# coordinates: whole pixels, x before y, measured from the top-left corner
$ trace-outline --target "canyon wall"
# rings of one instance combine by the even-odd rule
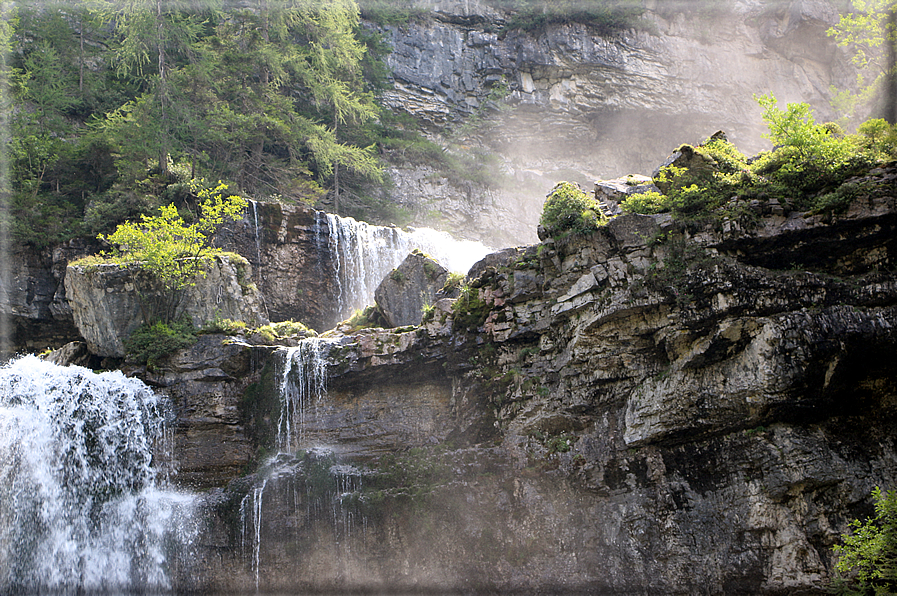
[[[213,523],[197,551],[206,575],[180,579],[193,589],[338,590],[586,591],[599,594],[823,594],[833,571],[833,548],[850,519],[870,514],[870,490],[897,482],[897,380],[892,357],[897,347],[897,285],[894,277],[897,168],[875,169],[861,181],[865,193],[843,214],[770,213],[771,205],[757,204],[758,225],[685,229],[665,216],[622,216],[590,236],[561,239],[499,253],[474,269],[468,293],[437,304],[421,327],[365,330],[318,341],[316,362],[324,363],[326,391],[306,395],[301,433],[288,451],[205,498]],[[278,389],[302,367],[277,367],[285,352],[272,353],[243,404],[244,424],[272,444],[279,411]]]
[[[455,184],[431,164],[409,165],[398,155],[386,156],[397,163],[389,171],[396,185],[387,195],[418,217],[426,217],[458,234],[486,241],[496,237],[496,221],[501,246],[514,246],[532,242],[543,199],[558,180],[576,181],[589,188],[595,180],[637,173],[648,174],[681,142],[698,144],[718,130],[726,130],[731,141],[749,155],[767,146],[760,136],[765,131],[754,95],[772,92],[781,102],[806,102],[815,109],[818,121],[836,118],[829,105],[831,88],[850,89],[857,79],[848,54],[825,34],[840,16],[829,1],[731,1],[701,7],[655,1],[633,28],[604,33],[577,23],[547,25],[529,32],[503,28],[512,15],[481,1],[421,1],[431,12],[404,25],[379,27],[394,51],[386,57],[394,86],[383,94],[383,102],[394,111],[409,113],[424,124],[431,138],[461,152],[475,147],[498,157],[491,184]]]

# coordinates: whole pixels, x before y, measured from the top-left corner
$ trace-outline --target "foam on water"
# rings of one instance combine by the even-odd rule
[[[169,414],[168,404],[141,382],[116,371],[98,374],[81,367],[60,367],[26,355],[0,368],[0,593],[97,592],[164,590],[171,587],[171,569],[189,559],[189,549],[197,531],[194,519],[195,497],[165,489],[167,468],[159,463],[170,455],[171,434],[167,430]]]

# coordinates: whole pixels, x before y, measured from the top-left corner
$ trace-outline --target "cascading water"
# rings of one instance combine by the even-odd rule
[[[46,593],[163,591],[172,587],[173,574],[189,565],[191,544],[197,532],[193,514],[195,497],[165,489],[165,468],[156,463],[168,455],[172,436],[166,430],[170,415],[167,403],[156,396],[147,386],[116,371],[97,374],[80,367],[60,367],[27,355],[0,369],[0,593]]]
[[[266,537],[271,532],[282,535],[289,531],[304,532],[323,524],[329,527],[333,541],[335,559],[339,562],[349,555],[350,540],[359,524],[363,529],[366,521],[358,509],[357,495],[362,487],[363,469],[339,461],[337,455],[330,449],[313,444],[304,433],[304,426],[314,421],[318,408],[327,398],[327,359],[333,345],[340,340],[324,338],[306,338],[296,347],[278,349],[275,355],[275,376],[281,401],[281,411],[278,421],[276,443],[277,453],[262,466],[255,481],[249,486],[239,505],[240,540],[242,556],[257,590],[266,589],[264,571],[269,560],[279,555],[266,548]],[[264,511],[282,509],[292,510],[290,528],[271,528],[266,521]]]
[[[281,452],[291,452],[301,445],[303,426],[310,408],[326,395],[326,379],[327,367],[326,356],[327,346],[332,345],[335,340],[313,337],[304,339],[295,347],[279,349],[276,355],[276,374],[279,381],[279,390],[281,402],[281,410],[277,430],[277,449]]]
[[[416,248],[431,256],[450,271],[466,273],[473,264],[487,255],[492,250],[481,243],[454,239],[450,234],[426,228],[413,228],[408,231],[393,227],[375,226],[349,218],[318,212],[316,223],[316,240],[320,246],[325,235],[332,261],[332,271],[337,287],[337,320],[343,320],[352,315],[353,311],[374,303],[374,291],[388,273],[399,265]]]

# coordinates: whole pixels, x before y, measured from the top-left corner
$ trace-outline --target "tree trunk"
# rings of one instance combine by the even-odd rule
[[[887,121],[892,124],[897,123],[897,39],[891,40],[890,35],[897,36],[897,7],[890,9],[887,24],[885,28],[886,51],[887,52],[885,86],[884,95],[884,116]]]
[[[164,43],[164,22],[162,12],[162,0],[157,0],[156,4],[157,30],[158,70],[160,79],[159,86],[160,113],[159,162],[159,167],[162,174],[168,174],[167,116],[166,107],[166,74],[165,63],[166,59]]]

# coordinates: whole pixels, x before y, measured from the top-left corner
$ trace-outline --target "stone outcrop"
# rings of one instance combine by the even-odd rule
[[[375,292],[376,306],[389,327],[396,327],[420,324],[425,307],[435,304],[437,292],[444,287],[448,271],[437,262],[423,253],[417,251],[408,255],[403,262],[382,281]]]
[[[614,217],[623,213],[620,205],[625,199],[634,194],[640,194],[653,191],[659,192],[658,188],[650,177],[639,175],[631,175],[624,178],[596,181],[594,189],[594,196],[599,202],[605,214],[609,217]]]
[[[195,326],[200,327],[216,319],[229,319],[256,325],[267,321],[262,312],[260,297],[256,288],[250,284],[251,268],[245,260],[220,254],[210,262],[205,275],[197,277],[195,285],[187,287],[176,295],[166,291],[149,275],[137,267],[124,268],[113,264],[89,265],[69,265],[65,280],[66,294],[77,328],[92,353],[99,356],[121,358],[126,354],[124,342],[131,333],[144,322],[154,320],[161,314],[157,309],[170,307],[173,295],[176,300],[176,315],[189,317]]]
[[[871,488],[895,484],[897,381],[891,356],[897,347],[897,281],[893,272],[897,223],[894,166],[869,173],[877,187],[840,215],[768,215],[753,229],[682,229],[663,216],[621,216],[594,234],[509,251],[480,265],[468,291],[455,301],[440,301],[431,320],[412,331],[367,330],[330,341],[326,348],[328,396],[306,411],[309,441],[330,447],[329,456],[289,457],[209,498],[221,521],[207,539],[216,550],[260,533],[253,555],[210,560],[202,588],[255,587],[255,560],[265,589],[524,590],[662,594],[823,594],[832,572],[832,550],[848,520],[867,514]],[[240,528],[225,521],[244,496],[262,491],[269,508]]]
[[[676,143],[700,143],[712,130],[728,130],[731,141],[750,155],[767,146],[760,137],[765,130],[753,95],[772,91],[782,102],[805,101],[815,109],[817,122],[833,119],[828,88],[850,89],[857,79],[848,55],[825,31],[838,21],[838,8],[830,1],[723,1],[701,6],[651,1],[637,28],[607,33],[578,23],[554,24],[528,31],[502,29],[512,16],[488,2],[461,0],[420,4],[430,13],[406,24],[379,28],[393,49],[387,58],[394,86],[383,94],[383,102],[395,111],[409,113],[428,126],[431,138],[441,143],[444,136],[462,137],[464,146],[478,147],[501,157],[491,184],[459,184],[439,175],[432,164],[408,165],[401,154],[387,155],[396,165],[389,172],[397,184],[389,197],[420,218],[435,210],[445,214],[447,222],[488,243],[495,236],[495,222],[501,222],[502,246],[536,242],[534,232],[545,196],[560,179],[590,186],[596,179],[611,178],[622,172],[650,173]]]
[[[20,352],[39,352],[47,348],[58,348],[65,344],[80,339],[65,293],[64,278],[68,261],[82,257],[95,251],[96,247],[93,242],[79,239],[52,248],[40,249],[27,246],[17,246],[6,256],[8,277],[0,282],[0,317],[4,324],[0,326],[0,357]]]

